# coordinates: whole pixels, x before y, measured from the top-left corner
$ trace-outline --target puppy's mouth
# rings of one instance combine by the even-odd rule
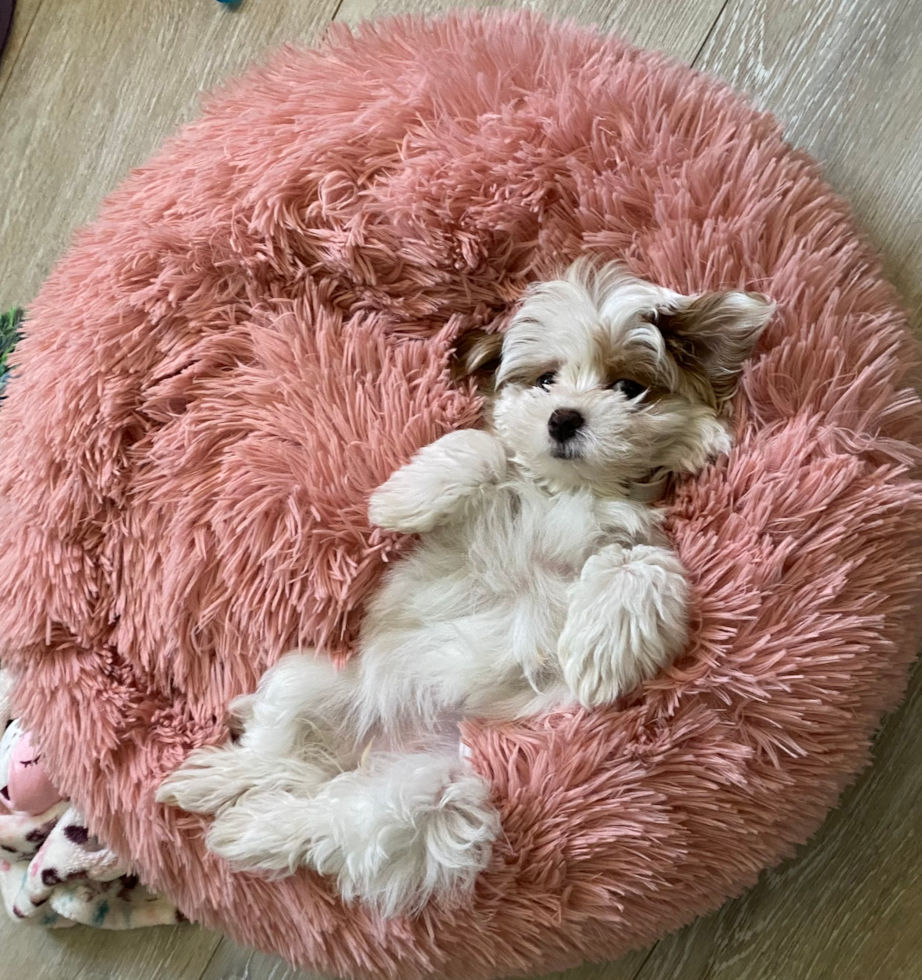
[[[578,446],[572,442],[554,442],[551,447],[550,454],[553,458],[563,460],[574,460],[579,459],[582,455]]]

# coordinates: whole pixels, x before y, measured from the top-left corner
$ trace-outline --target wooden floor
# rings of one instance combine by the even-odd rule
[[[198,94],[283,40],[312,41],[331,20],[355,21],[382,11],[448,9],[444,0],[247,0],[233,10],[210,0],[20,0],[13,38],[0,64],[0,308],[29,303],[75,227],[92,217],[101,198],[171,130],[194,114]],[[922,312],[922,0],[528,0],[529,6],[599,24],[726,79],[783,119],[791,140],[823,160],[832,183],[850,200],[919,325]],[[882,729],[873,768],[853,787],[813,842],[784,867],[764,875],[758,887],[717,914],[616,963],[582,968],[563,975],[570,980],[920,980],[922,976],[922,671],[917,671],[908,700]],[[0,980],[305,980],[306,975],[190,925],[110,935],[81,928],[45,933],[4,921],[0,922]]]

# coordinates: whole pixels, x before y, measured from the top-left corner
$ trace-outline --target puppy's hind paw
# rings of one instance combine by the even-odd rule
[[[191,812],[202,813],[214,813],[232,802],[253,786],[254,778],[239,749],[234,746],[210,746],[194,750],[178,769],[164,779],[156,793],[156,801]]]
[[[262,870],[290,874],[307,861],[307,853],[310,843],[308,822],[311,802],[283,790],[260,791],[252,790],[240,797],[234,805],[226,808],[217,815],[206,837],[206,845],[211,852],[227,860],[238,870]]]
[[[449,907],[468,901],[478,875],[490,862],[493,844],[500,832],[499,815],[489,800],[489,785],[473,773],[458,775],[446,785],[439,786],[434,775],[399,765],[395,775],[407,777],[389,785],[387,779],[351,772],[338,777],[314,800],[311,816],[309,862],[318,872],[335,878],[341,895],[348,902],[360,900],[384,917],[417,914],[432,898]]]

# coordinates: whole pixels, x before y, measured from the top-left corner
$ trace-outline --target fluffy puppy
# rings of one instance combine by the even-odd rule
[[[215,814],[207,846],[239,867],[288,873],[303,865],[333,877],[345,900],[362,899],[386,915],[416,912],[428,901],[462,902],[489,861],[501,825],[487,783],[466,764],[457,724],[463,716],[508,720],[577,704],[590,708],[611,703],[673,660],[687,642],[688,590],[685,572],[661,530],[662,512],[647,502],[665,476],[695,472],[732,445],[721,411],[773,307],[761,296],[735,291],[687,297],[636,278],[616,264],[599,268],[580,261],[558,280],[537,284],[527,292],[504,337],[476,337],[459,355],[469,373],[480,369],[502,349],[487,429],[452,432],[421,451],[371,495],[370,519],[380,527],[421,536],[416,551],[392,567],[366,613],[357,656],[339,671],[314,650],[290,653],[264,675],[257,691],[231,705],[243,733],[235,744],[196,750],[160,787],[158,800],[192,811]]]

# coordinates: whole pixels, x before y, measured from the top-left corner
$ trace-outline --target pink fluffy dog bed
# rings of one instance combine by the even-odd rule
[[[86,810],[91,826],[192,917],[316,971],[380,978],[483,977],[562,967],[645,944],[737,893],[808,837],[867,758],[879,715],[899,697],[917,641],[922,559],[922,484],[915,481],[921,411],[907,373],[916,363],[911,335],[876,259],[810,160],[785,145],[777,124],[710,79],[606,36],[519,13],[425,23],[403,19],[333,36],[317,51],[286,50],[225,92],[105,203],[100,219],[81,235],[34,302],[0,422],[0,634],[19,677],[18,701],[60,784]],[[695,639],[679,663],[612,710],[560,715],[496,731],[469,724],[474,766],[493,782],[506,832],[469,908],[383,923],[342,902],[311,872],[282,880],[232,872],[203,849],[204,819],[156,806],[153,789],[193,746],[225,739],[224,708],[289,647],[313,643],[345,656],[380,572],[413,543],[368,527],[366,496],[417,449],[450,429],[477,424],[479,405],[472,387],[452,387],[446,368],[451,343],[469,327],[501,323],[527,282],[585,251],[625,259],[637,273],[684,292],[723,287],[759,288],[780,304],[737,398],[738,448],[669,499],[671,535],[697,589]]]

